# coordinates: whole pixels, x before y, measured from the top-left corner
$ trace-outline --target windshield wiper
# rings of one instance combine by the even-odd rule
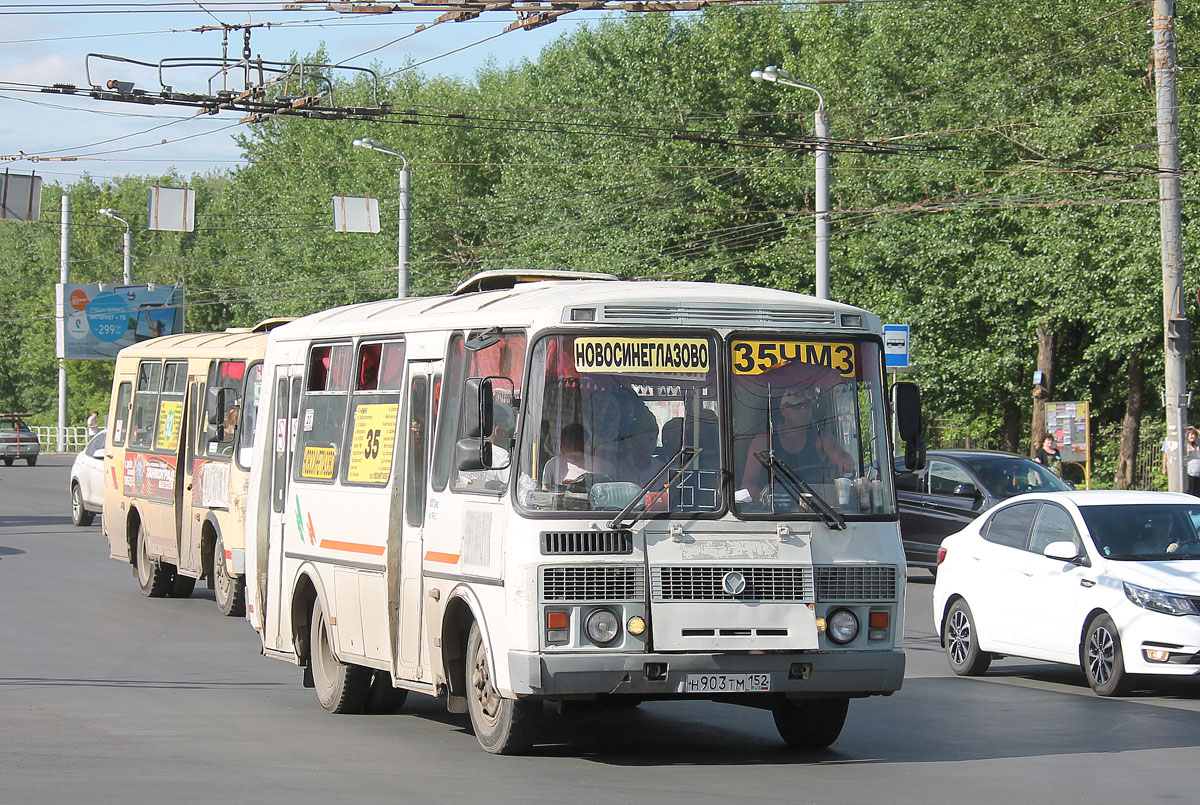
[[[808,484],[770,450],[763,450],[754,455],[769,471],[773,470],[782,476],[785,483],[778,484],[799,503],[818,515],[832,528],[836,530],[846,529],[847,525],[843,517],[832,507]]]
[[[640,490],[620,512],[607,524],[610,529],[617,530],[627,527],[632,527],[648,511],[644,507],[626,526],[622,525],[623,521],[640,502],[644,503],[645,496],[664,471],[671,467],[686,451],[691,451],[691,455],[677,468],[675,477],[665,485],[668,492],[670,487],[681,478],[682,474],[692,465],[703,449],[699,447],[682,446],[678,452],[673,456],[642,486]]]

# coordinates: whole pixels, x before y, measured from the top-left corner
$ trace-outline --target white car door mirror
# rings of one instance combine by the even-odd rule
[[[1073,542],[1064,540],[1049,543],[1043,550],[1043,554],[1047,557],[1064,561],[1069,562],[1075,561],[1079,556],[1078,550]]]

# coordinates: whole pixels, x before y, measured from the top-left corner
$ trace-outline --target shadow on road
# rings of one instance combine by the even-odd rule
[[[0,557],[23,554],[25,553],[25,551],[10,547],[0,546]]]
[[[26,515],[18,515],[12,516],[0,515],[0,528],[29,528],[59,526],[69,526],[73,523],[68,513],[63,515],[42,515],[38,516]]]
[[[1077,670],[1041,666],[997,672],[997,676],[1021,675],[1050,682],[1083,687],[1084,696],[1063,695],[1062,691],[1019,689],[984,679],[933,678],[908,680],[894,699],[853,702],[843,736],[828,750],[804,752],[790,749],[777,738],[769,713],[701,702],[702,714],[692,704],[648,703],[635,710],[556,711],[552,706],[545,707],[540,738],[530,754],[543,757],[578,757],[613,766],[638,767],[670,766],[839,765],[972,761],[1011,758],[1118,753],[1151,749],[1200,748],[1200,712],[1145,705],[1146,695],[1187,700],[1200,698],[1200,688],[1192,681],[1165,684],[1153,694],[1137,694],[1127,699],[1104,699],[1091,695]],[[413,695],[402,714],[453,726],[470,736],[469,717],[447,713],[440,701]],[[1062,729],[1063,722],[1075,725],[1069,733]],[[924,714],[918,720],[911,717],[914,711]]]

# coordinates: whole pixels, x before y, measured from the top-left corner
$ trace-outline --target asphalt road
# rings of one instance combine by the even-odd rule
[[[464,716],[450,715],[434,700],[413,694],[399,716],[332,716],[321,710],[312,691],[302,688],[299,668],[260,656],[254,634],[243,620],[220,617],[206,588],[186,600],[144,599],[128,566],[110,559],[99,524],[79,529],[70,525],[67,483],[70,458],[44,456],[37,466],[0,469],[0,805],[48,802],[493,802],[554,803],[765,802],[882,803],[1143,802],[1196,800],[1200,741],[1200,680],[1117,701],[1093,696],[1077,669],[1019,660],[998,661],[985,679],[961,679],[951,675],[930,629],[931,579],[925,571],[913,571],[906,620],[908,671],[903,690],[894,696],[853,702],[843,737],[828,751],[804,755],[787,750],[779,741],[769,713],[706,702],[648,703],[630,712],[547,713],[544,739],[529,757],[493,757],[480,750]]]

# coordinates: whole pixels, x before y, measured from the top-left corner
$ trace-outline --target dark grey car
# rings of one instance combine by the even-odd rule
[[[923,470],[905,470],[903,456],[895,459],[896,480],[902,538],[908,564],[935,570],[938,549],[943,538],[962,529],[981,513],[1005,499],[1027,492],[1065,491],[1071,488],[1043,466],[1027,458],[1007,452],[976,450],[930,450]]]

